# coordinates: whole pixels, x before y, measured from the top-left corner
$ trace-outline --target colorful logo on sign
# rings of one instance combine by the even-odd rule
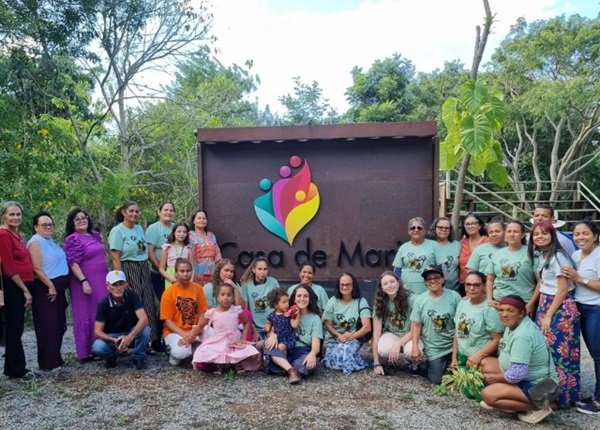
[[[255,199],[254,204],[256,215],[263,226],[269,231],[292,245],[296,236],[314,217],[318,211],[320,203],[320,195],[317,187],[311,180],[311,172],[308,162],[297,155],[292,155],[289,160],[289,165],[282,166],[279,170],[280,179],[273,184],[270,179],[264,178],[259,183],[259,188],[267,193]],[[293,175],[292,169],[301,168]]]

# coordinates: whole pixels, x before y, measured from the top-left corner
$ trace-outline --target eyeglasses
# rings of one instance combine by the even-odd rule
[[[430,277],[426,279],[425,280],[426,284],[427,283],[437,282],[437,281],[442,279],[442,276],[433,276],[435,277]]]
[[[409,227],[409,230],[413,231],[418,230],[416,231],[420,231],[424,229],[424,227],[420,226],[413,226]]]
[[[54,224],[52,223],[46,223],[42,224],[38,224],[40,227],[45,228],[50,228],[54,227]]]
[[[450,227],[448,226],[436,226],[437,229],[444,230],[450,230]]]
[[[484,284],[480,283],[465,283],[464,286],[466,288],[478,288],[482,286]]]
[[[472,222],[470,223],[465,223],[464,225],[467,227],[474,227],[479,225],[479,222]]]

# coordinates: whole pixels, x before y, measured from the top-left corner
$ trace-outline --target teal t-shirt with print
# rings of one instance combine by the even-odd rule
[[[431,240],[426,239],[419,245],[413,245],[410,241],[403,244],[399,247],[392,265],[401,269],[401,279],[404,287],[415,294],[420,294],[427,291],[424,280],[421,275],[425,268],[431,265],[435,264],[435,242]]]
[[[488,242],[480,245],[475,248],[472,253],[468,261],[466,266],[468,270],[478,271],[485,274],[492,254],[504,247],[497,247]]]
[[[486,345],[491,339],[491,333],[503,333],[505,328],[501,322],[497,310],[489,305],[487,299],[478,304],[473,304],[468,300],[461,300],[457,308],[455,317],[456,331],[458,342],[458,352],[467,357],[478,351]]]
[[[274,309],[268,306],[267,296],[270,291],[279,287],[279,283],[275,278],[268,276],[265,282],[257,285],[252,281],[242,283],[240,290],[241,295],[248,305],[248,307],[252,314],[254,324],[257,329],[262,330],[267,321],[268,316]]]
[[[510,368],[511,363],[528,364],[528,373],[525,379],[535,384],[539,382],[548,376],[556,382],[558,380],[553,360],[549,355],[549,351],[544,338],[540,330],[529,317],[524,317],[519,325],[513,331],[506,327],[499,346],[499,364],[504,373]]]
[[[434,241],[435,257],[436,264],[441,265],[444,271],[445,279],[444,287],[456,291],[459,287],[459,263],[460,243],[457,241],[453,241],[442,245]]]
[[[357,299],[353,299],[348,303],[346,304],[336,297],[329,298],[329,300],[325,308],[323,319],[332,321],[334,330],[342,334],[346,332],[351,332],[356,331],[357,327],[358,318],[371,318],[371,311],[367,301],[363,298]],[[328,337],[332,337],[331,336],[328,332]]]
[[[519,296],[526,302],[530,300],[534,292],[535,284],[535,276],[531,260],[527,253],[527,247],[521,246],[518,250],[512,251],[507,247],[501,249],[492,254],[486,272],[495,276],[493,288],[493,299],[500,300],[506,296],[515,294]]]
[[[323,339],[323,328],[320,316],[312,313],[309,313],[301,317],[299,326],[296,330],[296,347],[308,346],[312,347],[312,338]]]
[[[148,244],[154,245],[154,253],[159,260],[162,252],[162,246],[167,242],[170,235],[173,229],[173,223],[168,228],[159,222],[156,222],[147,227],[145,234]]]
[[[316,295],[318,300],[318,306],[322,314],[328,302],[329,298],[324,288],[320,285],[316,284],[311,284],[311,288]],[[295,284],[288,288],[288,295],[291,299],[291,296],[296,287],[297,287],[301,284]]]
[[[444,289],[442,296],[435,298],[430,296],[429,292],[423,293],[416,297],[413,306],[410,319],[414,322],[421,324],[421,337],[425,346],[425,355],[427,360],[433,360],[444,356],[452,352],[455,329],[454,319],[457,307],[461,299],[459,294],[451,290]]]
[[[109,245],[111,250],[120,251],[120,261],[148,261],[148,250],[147,241],[143,230],[141,226],[137,224],[131,229],[126,227],[121,223],[116,226],[110,231],[109,238]]]
[[[386,299],[386,305],[388,310],[388,314],[382,322],[382,334],[388,332],[400,337],[401,337],[410,331],[411,326],[410,317],[415,295],[413,294],[409,294],[409,301],[406,313],[403,318],[396,310],[396,306],[392,300]],[[380,320],[375,311],[373,311],[373,319]]]

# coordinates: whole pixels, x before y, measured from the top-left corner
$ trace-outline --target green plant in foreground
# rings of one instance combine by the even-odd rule
[[[237,378],[237,374],[234,369],[230,369],[224,374],[224,378],[223,379],[227,382],[234,382]]]
[[[460,392],[468,397],[477,395],[484,387],[484,377],[479,368],[480,367],[460,367],[456,369],[452,369],[450,374],[443,376],[441,384],[434,387],[434,394],[442,396],[451,393]]]

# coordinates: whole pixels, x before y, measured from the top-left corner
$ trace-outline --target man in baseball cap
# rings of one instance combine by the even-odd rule
[[[95,328],[96,339],[92,347],[93,353],[105,359],[106,368],[116,368],[116,361],[120,352],[127,351],[131,346],[134,350],[133,355],[133,363],[139,371],[147,368],[146,348],[150,334],[150,328],[148,324],[148,319],[139,296],[133,291],[128,288],[125,273],[121,271],[115,270],[109,272],[106,277],[106,284],[109,294],[106,298],[99,302],[97,308]]]

